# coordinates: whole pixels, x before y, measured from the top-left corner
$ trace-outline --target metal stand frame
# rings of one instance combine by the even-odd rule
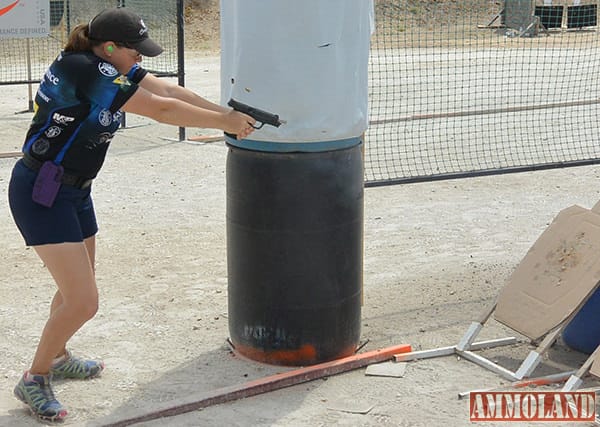
[[[530,352],[514,372],[474,352],[476,350],[486,347],[492,347],[515,343],[515,338],[508,338],[478,343],[474,342],[484,325],[498,308],[500,296],[496,298],[493,304],[483,312],[479,318],[472,322],[463,336],[455,346],[424,351],[412,352],[395,356],[395,362],[423,359],[455,354],[497,374],[515,384],[526,378],[530,381],[534,371],[542,361],[543,356],[556,341],[562,332],[577,314],[592,294],[598,290],[600,285],[600,274],[596,272],[598,267],[579,265],[578,276],[572,274],[568,280],[582,284],[589,285],[593,283],[593,287],[586,286],[587,294],[575,309],[571,310],[566,317],[558,317],[548,328],[535,333],[521,332],[520,335],[525,336],[536,348]],[[582,377],[586,375],[591,369],[595,360],[600,358],[600,345],[576,371],[567,371],[536,379],[543,381],[565,382],[562,391],[573,391],[579,389],[583,382]],[[600,201],[591,210],[595,219],[594,227],[600,227]],[[561,215],[581,214],[585,209],[575,206],[561,211]],[[541,244],[539,239],[536,244],[543,245],[556,244],[552,241],[569,235],[561,236],[559,232],[550,241],[544,240]],[[564,223],[561,227],[569,227],[569,233],[573,232],[572,224]],[[585,250],[594,251],[589,254],[596,254],[597,248],[590,246]],[[504,324],[517,333],[520,327],[512,328],[509,322]],[[598,262],[591,262],[595,266]],[[569,217],[563,216],[564,220]],[[563,214],[568,211],[572,213]]]
[[[494,16],[488,24],[484,25],[478,25],[478,28],[503,28],[504,26],[502,22],[501,21],[500,25],[493,26],[494,22],[500,18],[501,18],[504,12],[504,8]]]
[[[571,375],[562,389],[562,391],[573,391],[579,389],[583,382],[582,378],[589,372],[595,359],[600,353],[600,345],[595,350],[575,373]]]
[[[571,316],[554,329],[547,333],[541,342],[537,345],[536,349],[531,351],[516,371],[512,371],[474,352],[478,350],[517,343],[516,337],[510,337],[474,343],[475,339],[495,310],[497,303],[495,303],[483,313],[478,320],[471,324],[457,345],[429,350],[399,354],[394,357],[395,362],[400,362],[444,356],[455,354],[497,374],[506,379],[514,382],[530,377],[542,360],[542,356],[558,338],[563,329],[573,317]],[[593,354],[577,372],[571,371],[552,375],[565,381],[571,375],[563,391],[574,390],[581,385],[581,376],[588,372],[594,359]]]

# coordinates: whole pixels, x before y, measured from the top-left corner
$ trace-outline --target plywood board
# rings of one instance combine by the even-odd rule
[[[596,288],[600,280],[600,214],[579,206],[572,206],[561,211],[533,245],[500,292],[494,315],[495,319],[532,340],[537,340],[560,325],[579,309]]]
[[[368,366],[365,372],[365,375],[370,376],[398,377],[403,377],[405,373],[407,363],[403,362],[385,362],[383,363],[375,364]]]
[[[600,353],[597,353],[591,367],[590,372],[593,375],[599,378],[600,378]]]

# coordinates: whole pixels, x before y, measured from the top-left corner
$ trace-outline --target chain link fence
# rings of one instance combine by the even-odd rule
[[[597,0],[375,0],[376,30],[372,41],[369,77],[370,127],[366,134],[365,179],[368,186],[452,178],[598,163],[600,158],[597,121],[600,99],[600,48],[598,43]],[[49,64],[64,45],[70,29],[80,22],[86,22],[103,8],[119,5],[130,7],[143,16],[153,38],[165,47],[165,53],[156,58],[144,58],[144,67],[159,75],[183,77],[183,68],[182,27],[178,20],[182,0],[51,0],[50,37],[31,39],[4,39],[1,45],[0,84],[37,84]]]

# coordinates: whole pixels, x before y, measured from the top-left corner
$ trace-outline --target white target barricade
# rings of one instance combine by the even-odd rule
[[[457,345],[448,347],[402,354],[395,357],[395,361],[407,361],[455,354],[489,370],[511,381],[518,381],[530,377],[542,360],[542,356],[558,338],[563,330],[597,288],[600,282],[600,208],[597,204],[592,211],[579,206],[572,206],[561,211],[533,245],[501,290],[494,303],[475,321],[471,324]],[[514,372],[509,369],[475,352],[481,349],[517,343],[516,337],[510,337],[480,342],[474,342],[485,324],[492,316],[497,321],[524,336],[537,345]],[[553,380],[568,379],[565,390],[574,390],[580,386],[582,376],[589,371],[600,377],[600,351],[596,351],[576,372],[566,372],[552,375]]]
[[[279,365],[308,366],[354,354],[359,346],[362,301],[364,168],[362,155],[363,137],[368,125],[368,62],[374,14],[372,0],[221,0],[221,100],[233,107],[241,104],[280,116],[282,120],[262,120],[256,114],[256,131],[242,141],[226,134],[228,151],[226,167],[227,215],[228,315],[231,342],[236,352],[254,360]]]

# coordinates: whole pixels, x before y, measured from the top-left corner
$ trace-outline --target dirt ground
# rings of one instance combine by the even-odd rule
[[[107,366],[101,378],[88,381],[58,381],[54,387],[59,398],[71,412],[64,426],[100,426],[125,418],[138,411],[146,411],[291,369],[261,364],[240,358],[228,348],[225,216],[225,162],[228,150],[222,141],[208,144],[175,141],[178,129],[131,116],[127,128],[118,132],[93,192],[100,228],[98,238],[97,277],[101,301],[99,312],[73,339],[69,347],[80,355],[102,358]],[[408,342],[416,350],[456,344],[469,325],[492,302],[501,287],[539,235],[561,210],[574,204],[590,208],[600,197],[600,166],[365,189],[364,301],[361,338],[366,352]],[[205,409],[141,424],[152,426],[469,426],[468,401],[456,398],[459,392],[505,385],[507,381],[467,361],[450,356],[408,363],[403,378],[365,376],[365,368]],[[6,188],[15,157],[0,158],[0,392],[0,426],[34,426],[38,424],[12,395],[12,389],[31,360],[55,288],[51,278],[32,250],[26,248],[11,218],[7,205]],[[27,107],[27,87],[7,86],[0,96],[0,122],[3,128],[0,153],[19,151],[31,113],[15,114]],[[212,100],[218,101],[219,58],[199,55],[187,59],[188,86]],[[557,343],[535,373],[541,375],[577,368],[586,357]],[[526,342],[483,352],[513,370],[531,348]],[[515,335],[491,320],[480,336],[481,340]],[[205,130],[188,129],[188,136],[211,133]],[[598,383],[587,378],[585,386]]]

